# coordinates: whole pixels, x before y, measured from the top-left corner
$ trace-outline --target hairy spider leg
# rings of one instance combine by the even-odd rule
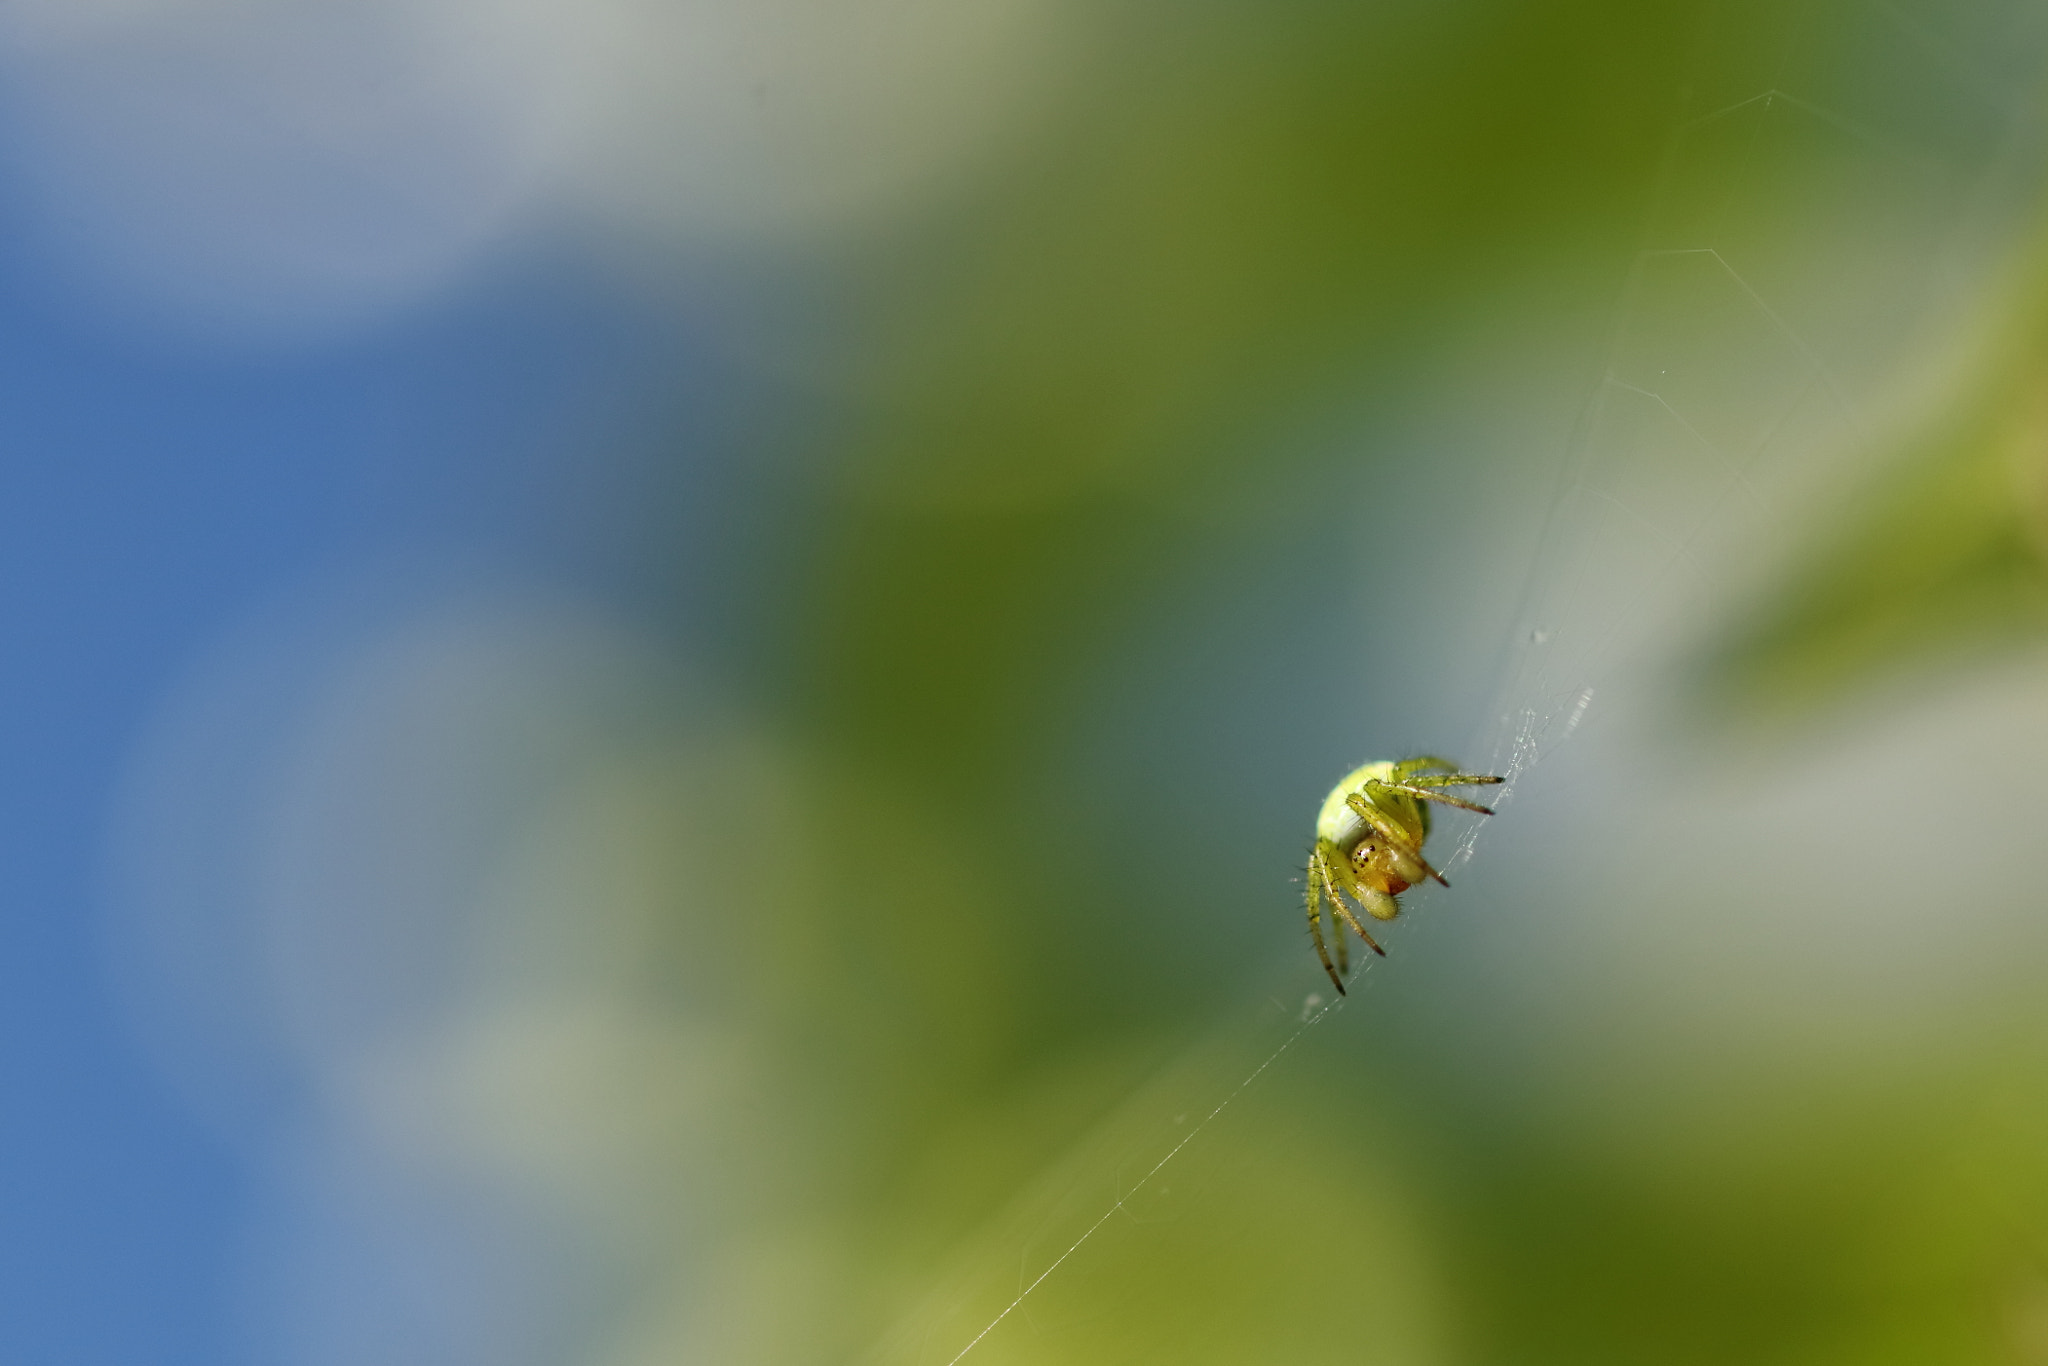
[[[1455,770],[1448,762],[1431,758],[1411,761],[1395,766],[1393,773],[1396,780],[1382,785],[1410,796],[1488,815],[1494,814],[1492,809],[1476,803],[1427,790],[1439,787],[1497,785],[1506,781],[1501,776],[1468,774],[1454,771],[1441,774],[1424,774],[1413,771],[1419,766],[1434,766]]]
[[[1489,816],[1494,814],[1492,808],[1406,783],[1380,783],[1383,789],[1402,793],[1415,798],[1426,800]]]
[[[1427,773],[1403,773],[1396,769],[1395,776],[1399,781],[1427,786],[1496,785],[1506,782],[1505,778],[1497,775],[1478,775],[1453,772],[1441,774]]]
[[[1341,900],[1333,899],[1336,914],[1380,956],[1386,956],[1385,951],[1364,927],[1362,923],[1352,911]],[[1342,942],[1341,930],[1338,930],[1340,942]]]
[[[1423,858],[1419,848],[1398,825],[1375,806],[1364,792],[1349,794],[1345,803],[1362,819],[1406,857],[1410,858],[1431,878],[1443,886],[1448,886],[1447,880]],[[1377,788],[1388,790],[1389,786],[1374,778],[1364,785],[1367,790]]]
[[[1340,978],[1348,977],[1350,972],[1348,938],[1341,923],[1342,902],[1337,886],[1327,881],[1334,872],[1319,846],[1312,855],[1321,863],[1332,908],[1331,927],[1335,944],[1337,963]]]
[[[1316,856],[1323,862],[1324,876],[1329,887],[1334,916],[1339,918],[1361,937],[1376,954],[1385,957],[1385,950],[1365,928],[1342,898],[1347,891],[1352,898],[1364,905],[1365,899],[1354,880],[1348,888],[1344,878],[1334,871],[1336,863],[1320,848]],[[1341,944],[1342,938],[1340,929],[1338,935]]]
[[[1307,870],[1306,909],[1310,929],[1320,960],[1340,995],[1346,994],[1342,981],[1332,961],[1321,929],[1320,912],[1324,873],[1320,851],[1311,852]],[[1341,942],[1342,929],[1337,924],[1333,912],[1332,925]]]
[[[1344,887],[1327,854],[1319,847],[1311,856],[1308,874],[1309,885],[1308,910],[1311,930],[1326,970],[1341,994],[1347,994],[1339,970],[1332,966],[1321,931],[1319,898],[1326,895],[1331,909],[1331,928],[1337,941],[1338,961],[1343,974],[1348,974],[1348,943],[1343,934],[1347,925],[1378,955],[1385,956],[1386,951],[1365,928],[1343,899]]]

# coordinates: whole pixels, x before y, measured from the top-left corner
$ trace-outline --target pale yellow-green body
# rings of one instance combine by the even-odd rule
[[[1375,919],[1389,921],[1399,915],[1398,895],[1426,877],[1444,881],[1421,855],[1431,827],[1427,804],[1433,802],[1490,815],[1490,809],[1434,790],[1441,787],[1501,784],[1499,776],[1463,774],[1447,761],[1426,756],[1407,760],[1369,762],[1350,773],[1331,790],[1317,816],[1315,845],[1309,858],[1306,901],[1311,932],[1323,964],[1340,993],[1344,991],[1342,972],[1348,970],[1348,951],[1343,926],[1350,926],[1376,953],[1385,953],[1349,908],[1346,898],[1359,904]],[[1338,963],[1332,964],[1321,930],[1321,904],[1328,899],[1338,942]]]
[[[1364,765],[1342,778],[1327,797],[1317,818],[1316,837],[1348,857],[1373,831],[1362,816],[1349,805],[1348,798],[1355,793],[1363,794],[1376,809],[1400,824],[1418,850],[1431,829],[1427,811],[1422,802],[1406,794],[1384,790],[1385,785],[1396,781],[1394,761],[1382,761]]]

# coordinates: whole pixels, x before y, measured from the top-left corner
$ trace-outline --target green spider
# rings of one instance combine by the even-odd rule
[[[1317,817],[1316,841],[1307,866],[1306,906],[1309,924],[1321,962],[1341,995],[1346,993],[1342,978],[1349,970],[1346,924],[1382,957],[1385,953],[1343,899],[1347,894],[1376,919],[1389,922],[1399,914],[1398,895],[1426,877],[1448,885],[1420,853],[1431,827],[1426,803],[1435,802],[1485,815],[1493,815],[1492,809],[1432,789],[1501,784],[1503,777],[1465,774],[1447,760],[1424,756],[1404,760],[1367,763],[1345,777],[1331,790]],[[1333,965],[1323,934],[1319,906],[1326,897],[1330,904],[1338,958]]]

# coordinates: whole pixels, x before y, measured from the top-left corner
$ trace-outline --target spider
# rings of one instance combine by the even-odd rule
[[[1348,944],[1343,927],[1349,925],[1376,954],[1386,954],[1343,899],[1347,894],[1377,920],[1390,921],[1399,914],[1398,895],[1426,876],[1447,887],[1445,880],[1422,856],[1421,849],[1431,827],[1426,803],[1433,802],[1487,815],[1491,809],[1433,789],[1501,784],[1503,777],[1466,774],[1445,759],[1423,756],[1404,760],[1367,763],[1345,777],[1331,790],[1317,817],[1316,841],[1307,866],[1306,910],[1319,957],[1340,995],[1345,994],[1343,975],[1349,973]],[[1323,934],[1319,906],[1326,897],[1330,905],[1338,957],[1333,965]]]

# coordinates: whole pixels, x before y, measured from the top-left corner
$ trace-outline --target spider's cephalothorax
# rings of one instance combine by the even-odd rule
[[[1329,793],[1317,818],[1315,846],[1308,860],[1306,898],[1309,925],[1322,963],[1341,995],[1349,965],[1344,925],[1356,932],[1376,953],[1385,954],[1344,899],[1349,896],[1377,920],[1391,920],[1399,914],[1398,895],[1425,878],[1445,881],[1420,853],[1431,827],[1426,803],[1435,802],[1491,816],[1491,809],[1438,791],[1444,787],[1500,784],[1503,777],[1460,773],[1449,761],[1427,756],[1403,760],[1368,763],[1348,775]],[[1338,958],[1333,965],[1322,931],[1320,907],[1325,898],[1331,906]]]

